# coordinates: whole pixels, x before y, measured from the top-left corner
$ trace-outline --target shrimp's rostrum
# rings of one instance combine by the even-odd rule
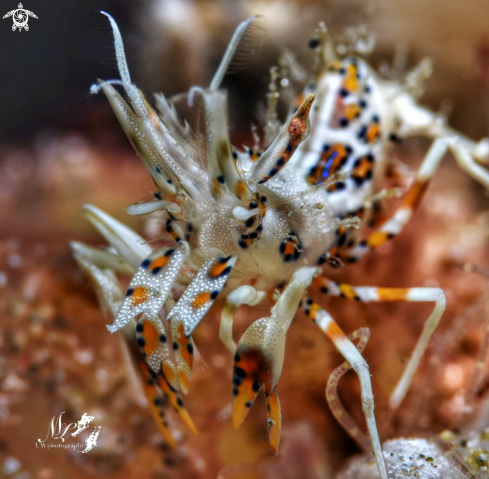
[[[489,174],[477,163],[489,153],[486,140],[475,144],[447,127],[436,115],[418,105],[404,83],[380,79],[365,61],[357,57],[334,58],[332,44],[322,23],[319,29],[316,73],[272,142],[261,143],[262,154],[248,148],[245,152],[231,146],[228,129],[227,94],[218,88],[243,34],[254,19],[248,19],[239,26],[209,87],[192,87],[185,100],[204,117],[204,144],[178,117],[173,104],[162,95],[156,95],[157,113],[131,81],[116,21],[106,14],[112,25],[121,80],[101,81],[92,87],[93,92],[103,91],[157,187],[153,201],[129,206],[130,215],[167,210],[166,230],[172,247],[153,250],[142,238],[94,206],[86,206],[85,215],[119,253],[103,253],[77,244],[75,255],[86,271],[89,267],[103,304],[111,303],[114,285],[94,279],[94,272],[136,272],[126,293],[111,310],[116,318],[109,331],[124,330],[133,351],[135,340],[150,368],[143,370],[143,377],[150,378],[148,397],[151,401],[153,376],[162,381],[164,392],[170,395],[184,421],[194,429],[178,391],[186,394],[190,387],[194,348],[192,334],[219,294],[225,299],[219,336],[233,356],[233,425],[239,427],[262,386],[265,390],[269,415],[268,424],[272,451],[279,451],[281,415],[277,386],[282,372],[287,331],[300,305],[320,329],[330,339],[360,377],[363,408],[374,453],[382,479],[387,479],[375,417],[369,367],[357,349],[328,312],[315,301],[304,298],[307,289],[364,302],[383,301],[434,302],[434,308],[427,320],[404,373],[391,396],[392,408],[401,402],[445,307],[445,294],[438,288],[399,289],[341,284],[327,279],[325,268],[353,263],[399,233],[411,216],[445,153],[450,149],[462,169],[489,188]],[[422,134],[434,140],[400,206],[390,219],[378,221],[377,229],[367,235],[359,225],[376,219],[371,200],[378,195],[389,151],[389,138],[402,138]],[[233,314],[241,304],[255,305],[268,297],[272,304],[271,315],[253,322],[236,345],[232,333]],[[354,427],[345,426],[354,437]]]

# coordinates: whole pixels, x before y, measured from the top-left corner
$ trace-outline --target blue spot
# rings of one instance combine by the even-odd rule
[[[276,161],[276,166],[278,167],[282,167],[284,164],[284,158],[282,157],[280,158]]]
[[[146,259],[141,263],[141,267],[145,268],[146,269],[148,268],[151,263],[151,260],[150,259]]]
[[[219,175],[217,178],[217,180],[220,184],[224,184],[225,183],[225,179],[223,175]]]
[[[269,172],[269,176],[272,177],[276,174],[278,173],[278,169],[276,168],[272,168]]]
[[[129,288],[126,293],[126,297],[132,296],[131,295],[134,293],[134,289],[133,288]]]

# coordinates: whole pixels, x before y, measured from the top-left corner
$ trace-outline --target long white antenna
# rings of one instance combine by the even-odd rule
[[[114,45],[116,53],[116,57],[119,71],[122,81],[126,83],[131,83],[129,71],[125,55],[123,43],[121,35],[117,25],[115,21],[111,15],[101,10],[101,13],[106,16],[109,20],[113,31],[114,41]]]
[[[236,29],[229,43],[225,53],[217,70],[210,84],[209,89],[214,90],[218,89],[223,79],[243,36],[245,34],[248,27],[257,17],[256,14],[241,22]]]

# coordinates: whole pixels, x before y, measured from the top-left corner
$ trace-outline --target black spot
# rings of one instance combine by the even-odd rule
[[[268,180],[265,179],[261,179],[263,180],[260,180],[256,183],[261,184],[262,184],[266,182]]]
[[[278,167],[282,167],[283,166],[285,161],[283,157],[280,157],[276,162],[276,166]]]
[[[148,268],[151,263],[151,260],[150,259],[146,259],[141,263],[141,267],[145,268],[146,269]]]
[[[306,304],[309,305],[313,304],[313,300],[309,298],[306,300]]]
[[[164,411],[160,410],[158,414],[159,414],[159,417],[163,418],[165,415]]]
[[[147,382],[148,385],[154,385],[155,383],[153,379],[148,379]]]
[[[221,257],[219,258],[219,262],[222,264],[226,263],[231,259],[231,255],[230,255],[226,257]]]
[[[374,161],[374,157],[372,153],[370,153],[365,156],[365,158],[371,163],[375,162]]]
[[[263,384],[258,381],[254,381],[252,385],[252,389],[254,392],[258,392]]]
[[[225,183],[225,179],[223,175],[218,175],[220,176],[217,176],[216,180],[217,178],[217,180],[220,184],[224,184]]]
[[[232,154],[233,159],[237,160],[236,159],[238,158],[238,154],[237,153],[233,151]]]
[[[237,352],[234,357],[234,362],[239,362],[241,359],[240,355]]]
[[[321,287],[320,291],[324,294],[326,294],[330,291],[329,290],[327,287],[323,286],[324,287]]]
[[[363,109],[367,108],[368,105],[366,101],[362,99],[361,101],[360,99],[359,106]]]
[[[377,116],[379,115],[374,115],[376,114],[372,115],[372,119],[371,117],[372,122],[377,123],[381,122],[380,121],[379,117]]]
[[[320,265],[321,265],[325,263],[326,262],[326,258],[323,256],[322,256],[318,259],[317,264]]]
[[[342,75],[346,74],[346,72],[345,68],[340,68],[338,71],[338,73]]]
[[[151,272],[153,275],[157,275],[161,270],[162,268],[158,266],[158,267],[153,268],[151,271]]]
[[[402,139],[399,137],[394,133],[390,133],[388,136],[388,139],[391,141],[395,143],[402,143]]]
[[[253,224],[255,220],[254,217],[253,217],[249,218],[249,219],[244,222],[246,223],[244,223],[246,227],[251,227]]]
[[[237,387],[233,387],[233,395],[235,398],[238,394],[238,389]]]
[[[143,332],[144,328],[144,327],[142,323],[138,323],[136,326],[136,332],[141,333]]]
[[[365,125],[361,127],[357,135],[359,139],[365,138],[366,133],[367,129],[367,128]]]
[[[358,168],[356,167],[360,166],[361,160],[361,158],[357,158],[359,159],[356,159],[353,165],[353,168]]]
[[[193,345],[192,343],[188,343],[187,346],[187,350],[189,354],[193,355]]]
[[[247,408],[251,408],[252,404],[252,403],[251,401],[247,401],[246,403],[245,401],[245,405]]]
[[[129,288],[126,293],[126,297],[132,296],[131,295],[134,293],[134,289],[133,288]]]
[[[309,48],[312,49],[316,49],[319,45],[320,44],[319,39],[315,38],[311,38],[308,43]]]
[[[343,128],[348,126],[349,122],[347,118],[342,117],[339,121],[339,126]]]
[[[368,94],[369,93],[371,92],[371,87],[368,85],[366,85],[364,89],[364,92]]]
[[[187,223],[187,231],[192,232],[194,231],[194,227],[193,227],[192,223]]]
[[[161,174],[161,168],[158,166],[157,165],[155,169],[158,174]]]
[[[221,274],[220,277],[225,276],[229,274],[231,272],[232,268],[233,267],[229,266],[225,268]]]
[[[178,343],[174,342],[173,341],[173,345],[172,345],[174,350],[178,350],[179,346]]]
[[[344,88],[340,88],[339,92],[339,96],[343,98],[346,98],[349,94],[350,92],[346,89]]]
[[[165,334],[161,334],[159,337],[160,342],[165,343],[167,342],[167,338]]]
[[[343,182],[337,182],[333,185],[335,186],[335,190],[338,191],[344,190],[346,188],[346,184]]]
[[[263,227],[261,223],[257,228],[256,230],[257,232],[261,232],[263,229]]]
[[[304,311],[307,316],[311,315],[310,314],[310,312],[309,308],[305,308]]]
[[[139,337],[141,338],[137,338],[138,345],[141,349],[142,348],[144,347],[146,343],[144,339],[145,338]]]
[[[171,179],[167,179],[167,183],[170,184],[172,184],[173,183]]]
[[[324,152],[328,151],[331,147],[329,144],[324,144],[323,146],[323,150]]]
[[[277,168],[273,168],[269,171],[268,175],[271,177],[275,176],[274,175],[278,173],[278,169]]]
[[[234,369],[234,373],[237,377],[242,378],[242,379],[246,377],[246,371],[243,369],[239,367],[235,367]]]
[[[363,184],[364,180],[364,178],[357,176],[353,176],[352,179],[354,180],[355,184],[355,186],[359,187]]]
[[[395,236],[396,235],[392,233],[388,233],[387,238],[388,239],[393,239]]]
[[[347,145],[346,147],[345,145],[345,150],[349,156],[350,153],[351,155],[352,150],[353,151],[351,147]]]
[[[162,404],[162,403],[161,399],[157,397],[158,398],[154,398],[153,403],[157,406],[163,405]]]
[[[286,147],[285,150],[287,153],[291,153],[293,151],[293,147],[290,142],[289,142]]]
[[[363,247],[367,246],[367,241],[365,240],[363,240],[359,242],[359,246]]]
[[[211,300],[215,300],[219,294],[219,291],[215,290],[217,291],[213,291],[210,296]]]
[[[360,297],[356,295],[355,295],[353,299],[357,301],[361,301]]]
[[[178,406],[182,408],[183,406],[184,408],[184,404],[180,396],[178,396],[177,401]]]
[[[251,233],[247,236],[251,239],[256,239],[258,236],[259,235],[255,232]]]
[[[280,246],[280,252],[283,253],[284,253],[286,247],[286,243],[285,241],[281,243]]]
[[[250,203],[249,208],[252,209],[253,209],[258,207],[258,203],[255,201],[254,201]]]
[[[153,193],[154,198],[158,200],[161,200],[162,199],[162,195],[158,192],[154,192],[156,193]]]
[[[242,380],[238,377],[237,376],[233,377],[233,382],[232,380],[233,385],[238,387],[239,386],[242,384]]]

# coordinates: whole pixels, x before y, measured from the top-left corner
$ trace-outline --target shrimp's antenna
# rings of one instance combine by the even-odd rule
[[[103,11],[99,12],[106,16],[110,21],[113,32],[114,40],[114,44],[116,55],[117,63],[120,75],[123,82],[130,84],[131,82],[130,76],[125,54],[124,49],[122,38],[118,27],[115,21],[111,15]]]
[[[214,75],[208,89],[215,90],[219,88],[224,77],[229,68],[231,63],[240,44],[247,34],[250,34],[249,27],[252,22],[259,17],[256,14],[241,22],[236,29],[230,41],[223,57],[215,74]],[[257,48],[253,48],[251,54],[255,54],[260,50],[261,44]]]

